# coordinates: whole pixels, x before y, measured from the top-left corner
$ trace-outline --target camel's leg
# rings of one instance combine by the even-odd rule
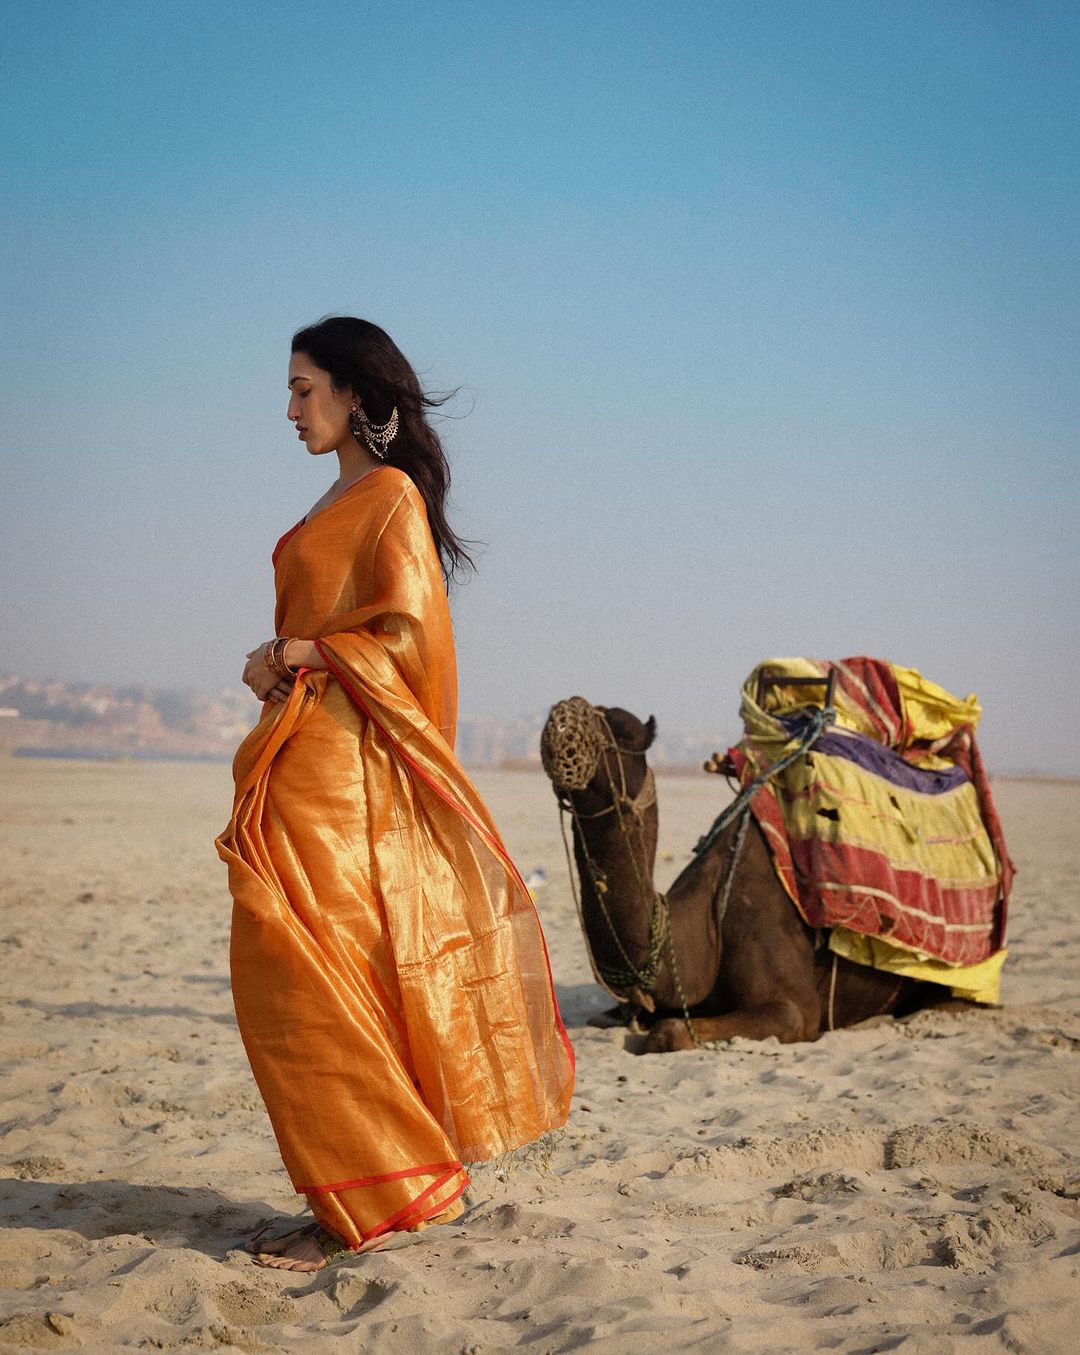
[[[703,993],[703,977],[712,982],[712,993],[693,999],[725,1014],[692,1018],[698,1041],[726,1040],[737,1036],[752,1039],[775,1037],[784,1044],[815,1039],[821,1030],[821,1004],[817,990],[813,938],[780,885],[762,832],[754,822],[746,838],[725,913],[713,921],[711,937],[692,905],[703,897],[703,878],[684,876],[682,892],[670,894],[673,949],[679,954],[680,984],[671,981],[656,997],[669,1011],[682,1005],[684,992]],[[645,1039],[643,1053],[694,1048],[694,1040],[681,1017],[656,1022]],[[715,886],[704,897],[715,907],[721,897]]]
[[[784,1044],[816,1038],[817,1028],[811,1028],[804,1008],[796,1001],[779,999],[758,1006],[715,1017],[691,1017],[692,1023],[699,1042],[727,1040],[736,1036],[752,1039],[764,1039],[774,1036]],[[643,1047],[643,1053],[660,1053],[693,1049],[695,1045],[683,1017],[661,1019],[650,1029]]]

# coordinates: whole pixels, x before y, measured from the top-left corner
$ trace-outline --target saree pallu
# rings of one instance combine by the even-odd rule
[[[558,1012],[544,940],[533,903],[474,787],[454,755],[456,675],[449,609],[422,498],[405,473],[386,466],[363,478],[325,509],[288,531],[275,549],[276,633],[315,641],[328,669],[301,671],[285,704],[269,704],[234,759],[234,814],[215,845],[228,866],[233,908],[231,974],[238,1025],[293,1186],[308,1196],[319,1220],[354,1248],[386,1231],[412,1228],[448,1209],[469,1181],[461,1163],[493,1157],[525,1144],[566,1121],[573,1084],[573,1054]]]

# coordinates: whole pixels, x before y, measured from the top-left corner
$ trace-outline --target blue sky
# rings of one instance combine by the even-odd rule
[[[2,163],[3,465],[1,667],[33,675],[215,688],[237,681],[244,654],[273,627],[269,549],[334,477],[293,441],[284,417],[288,340],[295,327],[335,310],[383,323],[433,387],[462,387],[445,424],[458,529],[485,542],[477,578],[454,592],[465,713],[535,713],[573,691],[720,738],[735,738],[738,683],[759,660],[781,654],[879,654],[983,700],[991,766],[1075,772],[1080,736],[1059,702],[1080,667],[1077,416],[1080,319],[1080,12],[1074,4],[782,3],[334,4],[1,4]]]

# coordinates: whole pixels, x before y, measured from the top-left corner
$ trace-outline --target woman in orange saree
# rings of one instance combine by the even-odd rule
[[[463,1163],[490,1158],[523,1145],[565,1122],[573,1084],[573,1055],[557,1009],[542,931],[531,899],[481,799],[453,753],[456,712],[455,656],[443,570],[465,554],[442,516],[447,470],[412,368],[382,330],[357,319],[336,316],[299,333],[293,341],[289,413],[312,454],[337,450],[342,475],[310,514],[282,537],[274,551],[277,638],[249,654],[244,678],[265,702],[261,720],[236,753],[233,817],[217,841],[234,898],[230,968],[238,1025],[290,1179],[310,1204],[316,1222],[250,1248],[261,1264],[312,1271],[344,1251],[368,1250],[395,1233],[456,1217],[468,1178]]]

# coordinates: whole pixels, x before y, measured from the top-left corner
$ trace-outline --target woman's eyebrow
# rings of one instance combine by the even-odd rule
[[[301,375],[290,379],[288,383],[288,387],[291,388],[296,380],[310,381],[313,379],[307,376]]]

